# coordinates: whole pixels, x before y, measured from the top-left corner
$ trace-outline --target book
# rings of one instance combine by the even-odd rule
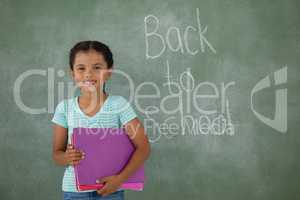
[[[100,189],[105,185],[96,183],[96,180],[102,178],[120,173],[128,163],[135,149],[134,145],[127,134],[124,128],[83,128],[81,127],[73,129],[72,139],[72,143],[75,149],[82,150],[85,154],[85,158],[76,165],[74,167],[75,170],[76,186],[79,191],[87,190]],[[139,191],[143,190],[145,178],[144,165],[143,165],[121,185],[120,189],[125,189]]]

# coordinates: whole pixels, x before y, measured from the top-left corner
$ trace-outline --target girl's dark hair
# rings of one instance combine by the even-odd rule
[[[75,59],[76,54],[81,51],[82,51],[86,52],[90,50],[94,50],[102,54],[106,62],[109,69],[113,67],[113,56],[111,51],[109,47],[105,44],[98,41],[80,41],[71,48],[69,55],[69,65],[72,71],[73,71],[73,67]],[[105,84],[104,82],[103,89],[104,94],[105,92]]]

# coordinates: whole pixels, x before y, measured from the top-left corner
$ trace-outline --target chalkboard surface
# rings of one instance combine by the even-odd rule
[[[210,0],[181,1],[177,0],[127,1],[78,1],[15,1],[1,0],[0,7],[1,112],[0,145],[1,160],[0,169],[0,199],[14,200],[21,199],[62,199],[61,180],[64,169],[54,164],[51,157],[52,139],[52,118],[56,105],[63,99],[69,98],[77,92],[69,94],[67,85],[73,83],[69,75],[68,58],[69,49],[77,42],[83,40],[98,40],[108,44],[114,53],[115,72],[107,84],[107,90],[114,95],[121,95],[130,100],[146,129],[152,148],[152,155],[145,165],[148,179],[143,192],[126,192],[126,199],[154,199],[251,200],[300,200],[300,162],[299,158],[300,136],[300,94],[300,2],[296,0],[228,0],[224,1]]]

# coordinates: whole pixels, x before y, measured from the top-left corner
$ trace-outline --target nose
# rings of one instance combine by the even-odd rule
[[[84,74],[85,78],[90,78],[92,74],[91,70],[86,70],[86,73]]]

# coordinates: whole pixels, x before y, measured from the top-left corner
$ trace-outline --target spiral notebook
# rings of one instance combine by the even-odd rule
[[[104,186],[95,182],[96,180],[108,176],[115,175],[121,172],[128,162],[134,152],[135,148],[124,128],[73,128],[72,143],[76,149],[79,149],[85,152],[85,158],[78,164],[74,166],[76,181],[76,186],[79,191],[87,190],[100,189]],[[145,178],[144,171],[144,165],[143,165],[121,185],[120,189],[124,189],[140,191],[143,190]]]

